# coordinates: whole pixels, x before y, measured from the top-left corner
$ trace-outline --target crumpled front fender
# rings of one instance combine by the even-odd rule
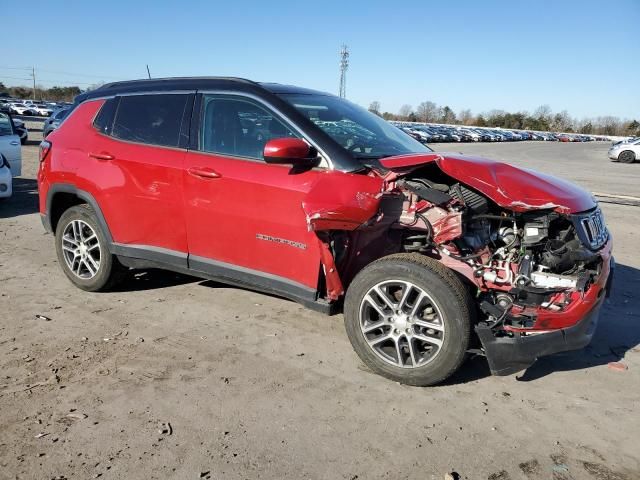
[[[336,171],[331,171],[322,176],[313,186],[307,194],[302,203],[302,207],[305,214],[309,231],[344,230],[354,230],[374,217],[378,211],[382,195],[383,182],[381,178],[372,176],[347,174]],[[341,188],[336,188],[337,184]]]

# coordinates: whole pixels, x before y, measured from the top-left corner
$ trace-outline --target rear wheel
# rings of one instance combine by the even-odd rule
[[[382,258],[363,269],[352,282],[346,294],[344,313],[346,331],[354,349],[365,364],[375,372],[385,377],[404,384],[423,386],[432,385],[443,381],[457,370],[464,360],[469,342],[472,312],[470,297],[465,287],[455,274],[431,258],[415,254],[399,254]]]
[[[621,152],[618,157],[618,161],[621,163],[634,163],[635,159],[635,154],[633,151],[627,150],[622,152]]]
[[[56,250],[59,262],[64,272],[74,285],[81,289],[88,291],[101,291],[110,289],[118,283],[126,272],[126,268],[120,264],[116,257],[109,252],[106,238],[96,218],[94,211],[87,205],[77,205],[66,210],[61,217],[56,228]]]

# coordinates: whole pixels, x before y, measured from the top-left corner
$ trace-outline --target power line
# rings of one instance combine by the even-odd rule
[[[0,68],[6,69],[19,70],[31,70],[31,67],[14,67],[0,66]]]
[[[62,75],[77,76],[91,78],[107,79],[116,80],[122,80],[122,78],[118,77],[105,76],[101,75],[81,74],[69,72],[60,71],[45,69],[37,69],[40,71],[51,73],[61,74]]]
[[[94,85],[98,82],[76,82],[65,80],[59,80],[48,78],[44,78],[38,77],[38,83],[61,84],[73,86],[77,85],[78,86],[85,85],[87,86]],[[32,81],[33,76],[25,77],[16,77],[10,76],[0,75],[0,79],[22,80],[25,81]]]
[[[18,77],[6,76],[2,75],[0,78],[3,78],[17,80],[31,80],[31,78],[29,77]]]
[[[40,72],[54,73],[56,74],[68,76],[82,77],[102,79],[121,80],[123,78],[103,75],[90,74],[69,72],[65,71],[56,70],[52,70],[44,68],[36,68]],[[0,69],[23,70],[27,71],[31,71],[33,67],[20,67],[4,66],[0,66]]]

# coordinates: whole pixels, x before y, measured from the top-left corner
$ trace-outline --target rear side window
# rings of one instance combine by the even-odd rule
[[[60,110],[60,111],[56,113],[54,119],[59,120],[61,120],[65,118],[69,111],[69,109],[63,109],[65,110]]]
[[[116,111],[111,136],[124,140],[162,146],[177,147],[179,142],[181,126],[189,98],[189,94],[153,94],[149,95],[137,95],[121,97]]]

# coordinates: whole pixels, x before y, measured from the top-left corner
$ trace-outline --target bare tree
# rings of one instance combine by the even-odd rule
[[[474,118],[472,113],[470,109],[464,109],[459,112],[458,116],[458,120],[461,124],[466,125],[472,125],[474,122]]]
[[[551,122],[553,113],[549,105],[541,105],[534,111],[533,116],[534,118],[545,121],[547,124]]]
[[[371,112],[379,116],[381,116],[381,105],[379,101],[372,101],[368,109]]]
[[[412,113],[412,109],[411,105],[405,104],[401,106],[399,110],[398,115],[404,119],[407,119],[410,115]]]
[[[553,116],[552,125],[554,130],[562,132],[567,132],[573,130],[573,126],[574,122],[566,110],[562,110],[564,111],[558,113]]]
[[[416,114],[418,118],[421,122],[434,122],[438,120],[438,107],[434,102],[426,101],[419,104],[416,110]]]

